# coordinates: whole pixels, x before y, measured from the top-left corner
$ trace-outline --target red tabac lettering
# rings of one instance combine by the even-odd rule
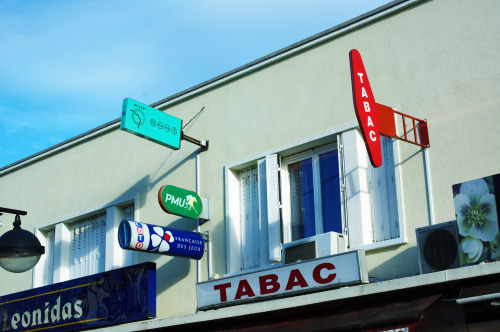
[[[235,300],[237,300],[241,298],[243,296],[253,297],[256,296],[247,280],[243,279],[239,282],[238,287],[236,293]]]
[[[315,267],[313,271],[313,278],[317,283],[322,284],[326,284],[332,282],[336,277],[336,273],[332,273],[330,274],[325,278],[324,279],[321,275],[321,270],[326,269],[330,271],[335,270],[335,266],[333,264],[329,263],[322,263]]]
[[[260,290],[260,294],[263,295],[277,292],[280,288],[280,284],[278,282],[278,277],[275,273],[270,275],[260,276],[259,279]]]
[[[231,282],[222,283],[213,286],[214,291],[219,292],[220,302],[234,301],[273,294],[285,293],[289,291],[296,291],[305,289],[310,287],[314,288],[320,285],[325,285],[334,282],[337,276],[336,267],[332,262],[323,262],[316,265],[311,265],[306,268],[295,268],[283,273],[273,273],[237,280],[236,292],[233,298],[228,299],[228,293],[233,294],[234,289]],[[259,294],[256,294],[249,281],[250,280],[255,288],[258,279],[259,286],[258,290]],[[304,276],[308,277],[307,281]]]
[[[231,287],[231,283],[223,283],[225,284],[214,285],[214,290],[219,290],[220,292],[220,301],[222,302],[226,302],[227,300],[227,296],[226,289],[230,287]]]
[[[306,281],[302,275],[299,269],[295,269],[290,271],[290,275],[288,280],[287,285],[285,290],[291,290],[292,288],[296,286],[300,286],[301,288],[308,287],[308,285]]]
[[[351,74],[353,97],[354,106],[359,125],[362,133],[370,160],[374,167],[380,167],[382,164],[382,156],[380,140],[380,134],[378,116],[376,104],[361,57],[358,51],[354,49],[350,51]]]

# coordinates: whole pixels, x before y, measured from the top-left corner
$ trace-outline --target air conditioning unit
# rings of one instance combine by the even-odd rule
[[[283,260],[284,264],[288,264],[331,255],[341,253],[346,251],[346,238],[341,234],[334,232],[329,232],[295,241],[284,244],[282,249],[283,255]]]
[[[458,231],[457,222],[453,221],[420,228],[416,228],[417,245],[420,270],[421,274],[456,268],[460,266]]]

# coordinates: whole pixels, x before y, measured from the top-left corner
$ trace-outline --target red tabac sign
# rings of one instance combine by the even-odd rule
[[[355,48],[350,53],[351,76],[353,95],[354,106],[356,114],[365,143],[371,163],[375,167],[380,167],[382,164],[382,158],[380,136],[378,116],[377,111],[377,107],[368,79],[360,54]]]

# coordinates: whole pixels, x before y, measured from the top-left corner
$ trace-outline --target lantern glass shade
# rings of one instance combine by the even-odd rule
[[[14,229],[3,234],[0,238],[0,266],[10,272],[19,273],[27,271],[33,268],[38,262],[42,254],[45,254],[45,249],[35,235],[28,231],[24,230],[19,227],[15,227]]]

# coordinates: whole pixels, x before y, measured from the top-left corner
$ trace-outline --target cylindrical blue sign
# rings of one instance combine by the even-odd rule
[[[176,256],[199,260],[203,257],[204,251],[204,241],[202,236],[198,233],[191,232],[169,228],[161,226],[153,225],[126,220],[122,220],[118,230],[118,240],[121,248],[130,250],[143,251],[172,256]]]

